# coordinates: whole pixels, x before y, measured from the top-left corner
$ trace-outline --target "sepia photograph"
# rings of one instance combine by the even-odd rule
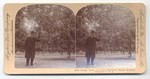
[[[76,16],[77,25],[76,28],[77,33],[76,36],[77,45],[76,48],[76,62],[77,68],[94,68],[92,67],[101,68],[134,68],[136,67],[135,39],[135,32],[136,34],[135,25],[135,19],[134,15],[130,9],[117,5],[104,4],[101,4],[97,5],[89,5],[79,10]]]
[[[16,14],[15,31],[15,67],[18,68],[30,68],[28,67],[35,68],[72,68],[76,67],[75,58],[75,16],[73,12],[68,8],[64,6],[59,5],[47,4],[37,4],[35,5],[31,5],[24,7],[18,11],[17,16]]]
[[[98,67],[102,68],[104,67],[113,68],[117,67],[122,68],[136,68],[135,53],[135,18],[132,12],[127,8],[121,6],[106,4],[94,5],[90,5],[82,8],[77,12],[76,19],[73,12],[68,8],[63,6],[57,5],[52,5],[38,4],[36,5],[31,5],[23,8],[17,13],[15,27],[15,65],[17,68],[24,67],[37,67],[41,68],[45,67],[50,68],[64,67],[68,68],[75,67],[80,68],[85,67]]]

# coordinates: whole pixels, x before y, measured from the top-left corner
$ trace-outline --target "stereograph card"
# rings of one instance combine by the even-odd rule
[[[65,3],[61,3],[53,4],[49,3],[43,4],[18,4],[12,3],[4,5],[4,37],[5,41],[4,48],[4,72],[7,74],[127,74],[136,74],[143,73],[146,69],[146,43],[145,39],[146,33],[145,23],[146,17],[145,12],[145,8],[144,4],[140,3]]]

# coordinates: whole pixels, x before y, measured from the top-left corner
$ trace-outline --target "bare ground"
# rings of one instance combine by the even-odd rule
[[[95,58],[94,65],[86,65],[86,59],[84,55],[85,54],[72,55],[71,58],[67,58],[67,54],[66,53],[62,55],[58,53],[54,53],[48,54],[49,53],[43,54],[36,54],[36,56],[34,60],[34,66],[29,66],[27,67],[26,64],[26,60],[24,56],[24,53],[20,53],[22,54],[16,54],[15,57],[15,67],[18,68],[76,68],[76,67],[79,68],[135,68],[136,66],[135,52],[134,54],[133,52],[132,58],[128,58],[128,54],[126,52],[125,54],[119,53],[97,53]]]

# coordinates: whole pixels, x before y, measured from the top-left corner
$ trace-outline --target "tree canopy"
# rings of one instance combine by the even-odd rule
[[[39,34],[41,41],[37,46],[36,48],[40,50],[47,50],[51,51],[60,50],[64,51],[68,49],[69,46],[72,50],[73,51],[75,47],[75,16],[73,12],[68,8],[64,6],[58,5],[39,4],[38,4],[34,5],[31,5],[24,7],[17,13],[15,26],[16,30],[15,34],[16,40],[15,42],[16,50],[23,50],[25,40],[29,35],[31,31],[35,31]]]
[[[91,30],[94,30],[96,33],[97,39],[98,37],[101,41],[97,43],[98,47],[98,50],[102,49],[103,51],[104,49],[111,50],[129,50],[129,48],[132,50],[134,50],[135,46],[135,18],[132,12],[128,8],[116,5],[102,4],[98,5],[91,5],[84,7],[83,8],[79,10],[76,16],[77,30],[76,28],[77,34],[77,48],[80,48],[77,50],[83,50],[84,48],[84,43],[88,35]]]
[[[135,18],[132,12],[128,8],[117,5],[104,4],[92,5],[87,6],[80,9],[76,15],[75,17],[74,13],[70,9],[64,6],[51,4],[34,4],[36,5],[31,5],[24,7],[18,11],[17,16],[16,14],[15,31],[15,45],[16,51],[23,51],[24,49],[24,45],[25,39],[29,36],[31,31],[35,31],[38,34],[41,41],[37,43],[36,48],[40,51],[47,51],[68,52],[72,52],[79,51],[85,50],[85,42],[88,36],[90,31],[93,30],[96,32],[96,36],[101,40],[97,43],[97,50],[124,50],[128,51],[135,50]]]

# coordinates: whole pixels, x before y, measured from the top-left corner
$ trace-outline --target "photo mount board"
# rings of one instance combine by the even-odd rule
[[[52,67],[43,68],[37,67],[39,68],[25,68],[27,67],[21,68],[16,68],[15,65],[15,28],[16,28],[15,24],[16,20],[16,16],[19,10],[24,7],[31,5],[38,5],[36,4],[27,4],[9,3],[11,4],[6,4],[4,7],[4,37],[5,41],[4,48],[4,72],[7,74],[137,74],[144,73],[146,70],[146,32],[146,28],[145,24],[146,20],[145,8],[144,4],[140,3],[65,3],[59,3],[54,5],[58,5],[64,6],[72,10],[75,15],[76,17],[76,15],[81,8],[91,5],[110,5],[126,7],[127,8],[131,10],[135,18],[135,37],[135,53],[136,67],[134,68],[126,68],[114,67],[116,68],[110,67],[106,68],[102,67],[103,68],[99,67],[81,68],[76,68],[78,67],[72,68],[50,68]],[[77,63],[76,60],[77,57],[75,57],[75,64]],[[25,63],[25,58],[21,61]],[[48,5],[52,5],[54,4],[48,3],[50,4],[45,4]],[[100,60],[99,62],[101,62]]]

